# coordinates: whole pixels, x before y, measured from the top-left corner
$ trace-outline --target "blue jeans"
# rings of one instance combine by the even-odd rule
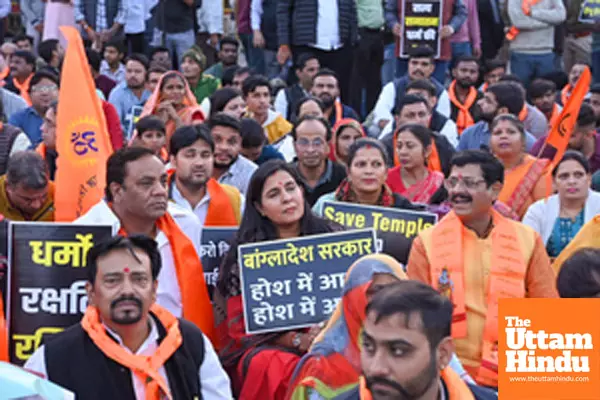
[[[195,34],[193,30],[189,30],[189,31],[177,33],[166,33],[164,36],[164,45],[169,51],[174,64],[180,65],[182,61],[182,57],[185,52],[194,46],[195,42]],[[155,28],[154,35],[153,46],[160,46],[162,42],[163,32]]]
[[[263,53],[263,49],[253,47],[253,36],[250,32],[250,34],[239,34],[240,39],[243,45],[245,55],[249,67],[253,68],[255,72],[259,74],[264,75],[266,70],[265,61],[265,57]]]
[[[542,77],[555,71],[555,57],[553,53],[539,54],[527,54],[515,52],[512,52],[510,59],[510,67],[511,73],[519,77],[525,87],[528,87],[529,83],[536,78]]]
[[[432,75],[437,81],[443,85],[445,84],[446,77],[446,73],[449,65],[449,61],[435,60],[435,69]],[[398,58],[396,62],[396,77],[401,77],[407,74],[408,70],[408,59]]]
[[[470,42],[459,42],[457,43],[451,43],[452,51],[452,65],[454,65],[456,59],[462,56],[471,56],[472,54],[472,50]]]
[[[397,63],[395,55],[395,43],[391,43],[384,47],[384,62],[381,71],[382,87],[388,83],[394,80],[396,76],[396,65]]]

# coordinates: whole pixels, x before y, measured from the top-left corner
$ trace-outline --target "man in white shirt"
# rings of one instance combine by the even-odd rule
[[[86,285],[89,305],[81,322],[56,335],[51,342],[38,348],[25,365],[27,369],[40,373],[52,381],[75,393],[80,399],[104,399],[143,400],[149,398],[175,398],[232,399],[229,381],[210,342],[194,324],[182,319],[178,319],[155,303],[158,284],[157,280],[161,266],[161,258],[156,242],[148,236],[139,235],[128,238],[117,236],[95,245],[89,252],[87,258],[88,281]]]

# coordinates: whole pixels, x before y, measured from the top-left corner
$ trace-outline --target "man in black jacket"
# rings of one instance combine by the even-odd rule
[[[87,254],[88,281],[86,285],[89,305],[80,324],[74,325],[37,350],[27,362],[25,368],[40,373],[84,399],[132,399],[161,398],[190,399],[196,398],[231,399],[230,383],[210,342],[192,322],[176,318],[165,309],[155,305],[161,261],[157,243],[150,237],[136,235],[129,237],[117,236],[96,244]]]
[[[341,97],[345,103],[349,103],[349,85],[352,68],[353,54],[352,47],[356,41],[358,28],[356,4],[356,0],[317,0],[313,1],[299,0],[279,0],[277,7],[277,31],[279,43],[279,50],[277,56],[279,63],[284,64],[293,54],[294,60],[302,53],[310,52],[316,55],[319,59],[321,66],[334,70],[340,78]]]

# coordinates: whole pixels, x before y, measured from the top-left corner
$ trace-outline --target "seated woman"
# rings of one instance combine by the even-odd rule
[[[161,119],[165,125],[166,135],[166,144],[167,148],[171,137],[176,128],[194,123],[199,123],[205,121],[205,116],[200,107],[197,103],[196,98],[190,89],[186,79],[178,71],[170,71],[162,76],[155,90],[145,104],[141,117],[150,115],[154,115]]]
[[[330,146],[330,152],[329,159],[344,165],[347,167],[348,153],[349,148],[354,142],[362,137],[367,137],[360,123],[352,118],[345,118],[338,121],[335,125],[332,130],[333,133]]]
[[[538,201],[529,207],[523,219],[523,223],[530,226],[539,233],[546,246],[549,255],[552,259],[558,256],[577,234],[584,224],[591,220],[595,215],[600,214],[600,193],[590,190],[591,172],[588,160],[581,153],[574,151],[567,151],[560,162],[552,171],[554,186],[558,193]]]
[[[394,193],[397,193],[407,198],[412,202],[427,204],[431,202],[432,197],[442,186],[444,179],[443,173],[435,170],[430,170],[427,165],[432,153],[432,131],[424,126],[416,124],[409,124],[400,127],[395,136],[395,154],[400,164],[389,170],[386,182]]]
[[[146,148],[152,151],[164,162],[168,162],[168,154],[165,149],[166,141],[166,134],[165,125],[163,121],[157,117],[150,115],[139,119],[135,126],[134,134],[132,139],[131,146],[141,147]]]
[[[309,353],[305,355],[297,365],[287,397],[296,400],[343,398],[345,389],[357,384],[361,373],[359,340],[361,328],[365,319],[365,309],[371,297],[384,286],[399,280],[408,279],[399,263],[388,255],[377,254],[362,257],[351,266],[346,274],[341,300],[324,329],[314,341]],[[451,365],[463,378],[471,381],[456,357]]]
[[[298,330],[250,335],[246,335],[242,306],[238,259],[238,246],[249,243],[326,233],[342,229],[333,223],[313,215],[304,197],[301,179],[291,166],[280,160],[272,160],[260,166],[251,179],[247,195],[247,203],[244,216],[235,240],[222,265],[214,298],[216,323],[220,338],[222,364],[229,372],[240,400],[269,400],[282,399],[288,388],[292,372],[300,358],[307,350],[320,329]]]
[[[546,167],[550,160],[545,159],[538,159],[526,153],[525,148],[526,138],[523,123],[515,116],[508,114],[503,114],[496,117],[491,124],[490,150],[504,164],[505,172],[504,185],[499,195],[498,200],[507,205],[522,219],[530,205],[546,196]]]
[[[238,89],[231,87],[227,87],[218,90],[210,96],[210,116],[211,116],[219,112],[224,112],[237,118],[241,119],[245,112],[246,104],[241,93]]]

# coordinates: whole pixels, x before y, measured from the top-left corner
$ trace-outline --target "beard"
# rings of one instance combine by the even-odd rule
[[[134,324],[140,321],[142,317],[142,301],[135,296],[131,295],[132,296],[123,296],[111,302],[110,308],[111,312],[111,321],[117,324],[124,325],[129,325]],[[135,303],[138,312],[132,311],[128,311],[122,314],[117,314],[115,309],[120,303],[126,301],[130,301]]]
[[[469,89],[469,88],[474,86],[474,83],[469,80],[461,79],[457,79],[456,81],[458,86],[462,88],[463,89]]]
[[[421,398],[426,391],[430,389],[433,383],[438,379],[437,364],[435,358],[435,351],[431,348],[431,355],[429,364],[412,380],[403,385],[398,382],[391,381],[385,378],[377,377],[370,377],[366,376],[366,383],[373,396],[373,400],[385,399],[389,398],[387,393],[381,393],[373,390],[372,387],[376,384],[387,386],[398,393],[392,399],[397,400],[416,400]]]
[[[180,176],[178,174],[177,178],[180,183],[191,191],[195,192],[205,187],[207,182],[211,177],[207,174],[201,178],[196,178]]]
[[[237,157],[232,157],[230,161],[227,163],[221,163],[216,160],[216,158],[215,157],[214,166],[215,168],[223,170],[228,168],[237,161]]]
[[[335,99],[330,95],[326,93],[319,95],[319,99],[322,101],[325,108],[325,109],[329,109],[330,108],[334,105]]]

